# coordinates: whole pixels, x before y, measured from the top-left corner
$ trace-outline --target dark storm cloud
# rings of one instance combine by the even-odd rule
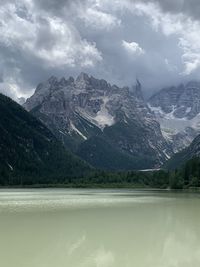
[[[200,18],[200,1],[198,0],[152,0],[152,2],[157,3],[161,6],[164,11],[175,13],[182,13],[186,15],[199,20]],[[145,0],[143,1],[148,2],[150,1],[146,1]]]
[[[76,75],[82,70],[100,78],[104,78],[111,82],[121,85],[132,85],[138,77],[147,90],[154,90],[166,85],[179,82],[185,79],[198,78],[200,65],[200,47],[199,26],[198,22],[192,23],[198,18],[200,3],[194,0],[185,1],[181,0],[154,0],[148,1],[144,0],[136,1],[127,0],[121,1],[113,0],[28,0],[8,1],[0,0],[0,67],[2,71],[0,75],[0,90],[15,98],[22,95],[29,95],[40,81],[47,79],[50,75],[65,76]]]
[[[50,75],[54,74],[59,76],[71,74],[75,74],[81,66],[87,67],[94,64],[101,59],[101,54],[96,48],[94,43],[89,43],[80,36],[78,30],[69,21],[69,14],[72,15],[75,6],[80,7],[79,1],[73,1],[73,5],[70,1],[29,1],[21,0],[17,2],[13,1],[1,1],[0,12],[1,21],[0,26],[1,39],[0,42],[0,66],[2,70],[2,78],[0,82],[0,90],[9,95],[14,96],[31,92],[38,82],[49,77]],[[64,17],[64,7],[66,11]],[[76,67],[78,62],[80,67]]]
[[[42,10],[41,9],[55,16],[62,17],[66,19],[73,19],[73,16],[76,15],[77,11],[78,10],[82,9],[87,6],[87,0],[34,0],[35,5],[38,10]]]
[[[103,32],[84,28],[84,26],[78,28],[80,29],[82,35],[89,40],[96,39],[98,50],[103,51],[104,59],[103,70],[101,69],[101,65],[94,70],[94,74],[98,74],[99,78],[103,74],[104,77],[112,82],[115,82],[121,85],[127,85],[132,86],[135,82],[136,78],[139,78],[147,89],[157,89],[169,83],[169,76],[170,78],[170,83],[176,83],[181,63],[181,52],[177,45],[177,38],[171,36],[164,38],[153,29],[147,20],[145,21],[143,16],[135,16],[127,10],[121,15],[122,25],[118,27],[113,31]],[[122,45],[122,39],[130,43],[134,41],[139,44],[144,51],[142,54],[132,53],[126,50]],[[166,65],[166,59],[168,59],[168,65]]]

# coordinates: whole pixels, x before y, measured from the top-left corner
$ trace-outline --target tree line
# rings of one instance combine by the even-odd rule
[[[46,177],[47,173],[43,173],[40,175],[32,175],[31,172],[29,174],[24,174],[18,173],[13,176],[12,171],[7,168],[0,168],[0,186],[31,186],[35,185],[42,186],[47,185],[56,186],[87,187],[139,187],[160,188],[164,189],[168,188],[175,189],[181,189],[193,187],[200,187],[200,158],[195,158],[188,161],[182,168],[171,171],[166,170],[150,171],[146,172],[136,171],[122,171],[114,172],[102,170],[91,170],[87,175],[83,174],[78,176],[68,176],[64,173],[56,175],[55,176],[55,172],[52,176],[47,175]]]

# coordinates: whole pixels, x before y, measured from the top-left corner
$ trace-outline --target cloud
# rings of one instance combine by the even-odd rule
[[[101,55],[96,47],[95,42],[91,43],[81,38],[76,30],[71,27],[60,18],[45,16],[38,17],[38,14],[31,13],[31,20],[19,17],[18,12],[18,7],[8,4],[0,10],[0,14],[3,19],[3,22],[1,26],[1,33],[2,41],[6,46],[26,52],[47,62],[42,63],[51,66],[56,66],[69,65],[74,66],[77,62],[82,66],[86,65],[89,61],[91,66],[97,61],[101,60]],[[10,15],[7,16],[8,11]]]
[[[86,27],[89,27],[93,29],[104,30],[110,30],[118,26],[120,26],[121,22],[120,19],[117,18],[111,14],[103,12],[95,8],[92,8],[90,7],[85,10],[79,15],[81,19],[85,22]]]
[[[167,37],[174,35],[177,39],[177,43],[178,47],[182,50],[182,54],[181,59],[183,64],[183,68],[179,73],[183,75],[189,75],[199,69],[200,65],[200,38],[199,34],[200,26],[200,21],[194,21],[189,17],[186,16],[185,13],[164,13],[162,9],[156,4],[151,2],[147,3],[142,3],[140,2],[132,6],[132,12],[140,16],[145,16],[149,18],[153,29],[159,34],[161,32]],[[171,1],[165,1],[166,4],[170,2]],[[175,10],[179,11],[175,7],[174,12]],[[179,2],[184,2],[183,0]]]
[[[169,71],[172,72],[177,71],[177,66],[176,66],[172,64],[171,63],[166,57],[164,61]]]
[[[143,2],[151,2],[157,4],[159,4],[162,9],[164,12],[168,12],[173,14],[177,14],[177,13],[186,15],[188,17],[192,18],[196,20],[200,20],[200,2],[197,0],[156,0],[147,1],[149,0],[143,0]]]
[[[39,43],[39,50],[36,49],[36,45],[33,41],[27,45],[27,49],[28,49],[38,57],[48,62],[45,63],[53,67],[59,67],[63,66],[68,65],[72,67],[76,66],[78,64],[81,66],[93,66],[97,62],[102,60],[101,54],[96,47],[95,42],[91,43],[86,40],[81,38],[78,34],[74,34],[74,33],[62,20],[53,18],[48,18],[49,38],[52,44],[45,44],[46,42],[42,39],[41,43],[37,38],[37,43]]]
[[[2,64],[5,69],[4,75],[4,80],[14,79],[16,75],[13,76],[12,70],[8,73],[8,66],[6,66],[8,62],[5,58],[5,49],[7,54],[9,54],[9,63],[13,62],[13,69],[18,68],[21,73],[22,64],[21,62],[25,60],[24,57],[28,56],[31,60],[35,62],[38,67],[42,63],[42,67],[50,70],[54,68],[63,68],[68,67],[73,68],[78,65],[81,67],[92,67],[103,59],[101,53],[96,47],[96,42],[90,42],[80,36],[79,33],[75,27],[58,16],[53,16],[45,10],[37,10],[35,2],[26,0],[19,0],[18,4],[11,2],[3,4],[0,9],[1,22],[0,26],[1,40],[0,40]],[[16,83],[16,89],[23,85],[17,80],[12,84]],[[49,2],[48,8],[54,8],[53,0]],[[18,60],[19,55],[21,56],[20,61]]]
[[[200,70],[200,11],[200,3],[196,0],[159,0],[79,0],[27,0],[9,1],[1,0],[0,15],[1,19],[0,26],[0,65],[1,69],[0,80],[0,91],[6,92],[13,97],[30,95],[38,83],[52,75],[63,76],[77,75],[82,70],[100,78],[106,78],[109,82],[121,85],[132,85],[138,76],[148,92],[159,89],[160,87],[181,82],[188,79],[198,79]]]
[[[138,43],[134,42],[128,42],[124,40],[122,42],[122,46],[124,47],[127,52],[133,55],[141,55],[145,53],[145,51],[140,47]]]

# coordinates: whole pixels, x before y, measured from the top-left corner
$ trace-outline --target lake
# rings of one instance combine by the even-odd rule
[[[55,189],[40,189],[10,190],[0,190],[0,266],[5,267],[200,267],[200,195],[189,193],[173,193],[169,191],[133,190]]]

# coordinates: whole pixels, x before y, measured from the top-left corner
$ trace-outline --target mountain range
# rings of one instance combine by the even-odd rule
[[[0,177],[7,177],[0,184],[16,184],[31,183],[34,176],[34,183],[55,183],[55,176],[58,182],[63,182],[73,178],[84,177],[94,171],[93,167],[106,170],[131,170],[154,169],[164,166],[170,169],[183,165],[186,161],[200,155],[200,83],[194,81],[174,87],[165,88],[156,93],[146,101],[143,96],[141,84],[137,79],[135,86],[121,88],[115,85],[111,85],[107,81],[89,76],[85,73],[81,73],[76,79],[72,77],[59,79],[53,76],[38,85],[33,95],[21,106],[6,96],[0,94],[0,132],[1,136],[0,145]]]
[[[160,124],[162,133],[168,143],[172,145],[174,153],[178,152],[189,146],[196,136],[200,134],[200,82],[195,81],[191,81],[185,84],[180,84],[179,86],[175,87],[164,88],[150,98],[148,102],[148,106],[155,115],[157,120]]]
[[[68,149],[95,167],[104,169],[117,170],[156,168],[162,165],[173,153],[172,145],[163,137],[159,124],[154,113],[149,107],[143,97],[141,86],[139,81],[131,88],[126,87],[122,88],[115,85],[110,85],[107,81],[89,76],[85,73],[82,73],[75,79],[71,77],[67,79],[63,78],[59,79],[53,76],[46,81],[38,85],[33,95],[28,99],[24,105],[25,108],[44,123],[63,144]]]

